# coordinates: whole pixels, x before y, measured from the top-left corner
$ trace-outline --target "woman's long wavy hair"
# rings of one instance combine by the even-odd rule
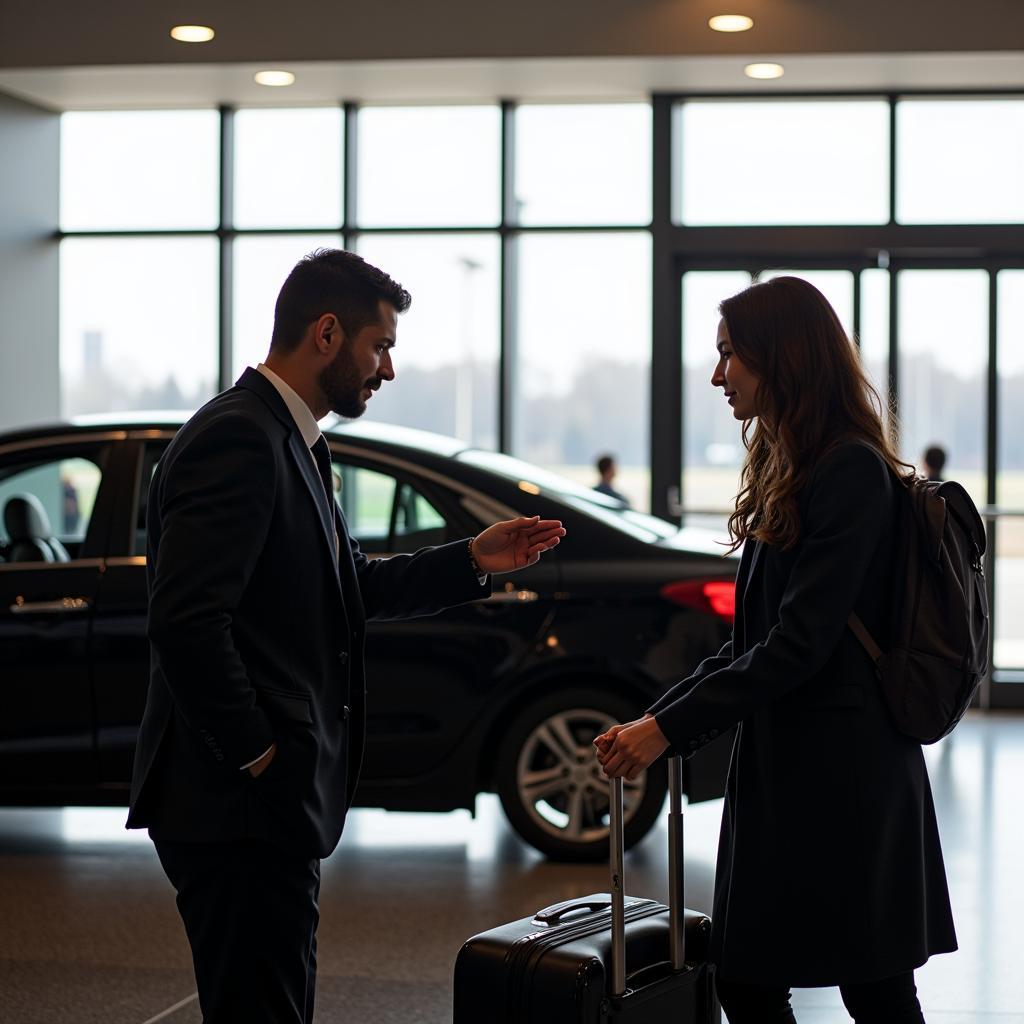
[[[753,285],[720,303],[719,311],[725,321],[733,350],[745,367],[757,377],[756,420],[744,421],[742,435],[746,454],[734,511],[728,521],[733,551],[750,537],[788,550],[797,542],[801,529],[797,500],[820,457],[843,440],[861,439],[874,447],[900,477],[913,476],[913,468],[899,459],[883,424],[883,404],[861,367],[857,351],[825,297],[812,284],[795,277],[779,277]]]

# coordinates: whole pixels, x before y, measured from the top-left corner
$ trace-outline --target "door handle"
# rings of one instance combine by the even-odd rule
[[[530,603],[538,600],[538,594],[530,590],[516,588],[513,584],[506,582],[504,590],[494,592],[481,603],[486,604],[511,603]]]
[[[62,614],[86,612],[91,606],[91,601],[83,597],[67,597],[46,601],[27,601],[20,595],[16,598],[15,603],[9,606],[9,611],[14,614]]]

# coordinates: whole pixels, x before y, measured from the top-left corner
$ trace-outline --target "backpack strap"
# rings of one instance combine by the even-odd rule
[[[846,623],[875,663],[876,670],[881,671],[881,662],[884,656],[883,652],[878,646],[858,615],[852,611]]]

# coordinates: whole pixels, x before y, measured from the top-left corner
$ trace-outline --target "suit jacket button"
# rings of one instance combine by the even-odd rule
[[[343,665],[347,664],[349,659],[349,655],[347,651],[341,651],[338,656],[341,663]]]
[[[340,720],[345,721],[349,719],[351,714],[351,710],[349,706],[343,706],[339,712],[338,716]]]

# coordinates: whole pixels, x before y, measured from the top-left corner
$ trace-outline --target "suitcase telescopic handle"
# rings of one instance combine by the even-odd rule
[[[682,773],[682,758],[674,755],[668,762],[670,805],[669,828],[669,874],[670,956],[672,970],[683,971],[685,964],[683,846]],[[623,816],[623,779],[611,779],[610,818],[612,924],[611,971],[610,996],[620,997],[626,994],[624,851]]]

